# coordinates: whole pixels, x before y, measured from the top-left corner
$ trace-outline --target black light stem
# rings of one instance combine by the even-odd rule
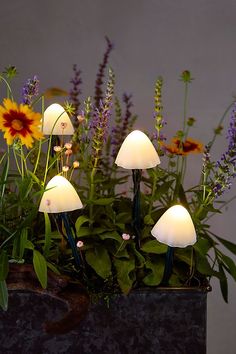
[[[138,248],[140,248],[141,230],[141,216],[140,197],[140,188],[141,176],[142,170],[140,169],[134,169],[132,170],[133,182],[133,195],[134,193],[133,200],[133,208],[132,212],[133,218],[133,225],[134,233],[136,237],[136,243]]]
[[[167,252],[166,255],[165,266],[163,278],[162,283],[163,286],[168,286],[169,280],[171,276],[173,267],[173,261],[174,251],[174,247],[168,246]]]
[[[60,215],[64,224],[65,229],[68,240],[68,242],[71,248],[73,257],[74,257],[76,268],[80,268],[78,267],[82,264],[81,263],[77,248],[76,243],[71,230],[71,227],[69,218],[66,212],[61,212]]]

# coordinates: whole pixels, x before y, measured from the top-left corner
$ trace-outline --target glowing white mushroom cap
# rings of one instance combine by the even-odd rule
[[[41,200],[39,208],[39,212],[56,213],[65,212],[74,210],[79,209],[83,207],[82,203],[76,191],[72,185],[65,177],[57,175],[50,180],[47,185],[44,193]]]
[[[46,109],[44,113],[43,124],[43,133],[46,135],[73,135],[74,131],[74,129],[70,119],[68,115],[60,104],[54,103],[53,103]]]
[[[146,134],[138,130],[134,130],[125,139],[121,146],[115,161],[116,164],[126,169],[146,169],[154,167],[159,164],[160,164],[160,160],[158,155],[152,143]]]
[[[183,248],[189,245],[193,245],[196,241],[196,234],[193,222],[189,213],[182,205],[176,205],[169,208],[161,217],[157,222],[151,231],[152,235],[159,241],[172,247],[179,247]]]

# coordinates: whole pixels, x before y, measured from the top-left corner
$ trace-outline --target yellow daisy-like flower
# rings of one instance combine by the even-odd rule
[[[43,138],[43,135],[40,129],[41,123],[41,114],[35,112],[27,105],[21,104],[19,105],[15,102],[9,99],[3,99],[3,106],[0,105],[0,128],[4,133],[4,137],[6,140],[8,145],[12,145],[15,139],[20,139],[22,144],[27,146],[27,148],[31,148],[34,140],[35,139],[39,140]]]

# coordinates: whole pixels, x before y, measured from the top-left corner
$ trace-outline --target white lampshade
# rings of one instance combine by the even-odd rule
[[[134,130],[125,139],[119,151],[115,161],[116,164],[126,169],[146,169],[154,167],[159,164],[160,164],[160,160],[158,155],[152,143],[146,134],[138,130]]]
[[[46,135],[73,135],[74,131],[74,128],[68,115],[62,106],[56,103],[53,103],[46,109],[44,113],[43,126],[43,133]]]
[[[57,175],[50,180],[47,185],[45,191],[43,195],[40,203],[39,210],[41,212],[54,213],[58,213],[70,211],[82,208],[83,206],[81,201],[76,191],[72,185],[65,177]]]
[[[189,245],[193,245],[196,241],[196,234],[193,222],[189,213],[182,205],[176,205],[169,208],[161,217],[157,222],[151,231],[152,235],[159,241],[172,247],[179,247],[183,248]]]

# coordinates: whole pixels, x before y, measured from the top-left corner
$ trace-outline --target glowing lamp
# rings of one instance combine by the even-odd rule
[[[43,126],[43,133],[46,135],[73,135],[74,131],[74,129],[70,119],[68,115],[62,106],[56,103],[53,103],[46,109],[44,113]]]
[[[193,222],[189,213],[182,205],[176,205],[169,208],[161,217],[157,222],[151,231],[152,235],[159,241],[171,247],[178,247],[183,248],[189,245],[193,245],[196,241],[196,234]]]
[[[152,168],[161,163],[158,155],[152,143],[146,134],[138,130],[134,130],[125,139],[121,146],[115,161],[117,165],[126,169],[145,169]]]
[[[72,185],[65,177],[57,175],[50,180],[47,185],[40,204],[39,209],[40,212],[55,213],[60,213],[74,210],[79,209],[83,207],[82,203],[76,191]]]

